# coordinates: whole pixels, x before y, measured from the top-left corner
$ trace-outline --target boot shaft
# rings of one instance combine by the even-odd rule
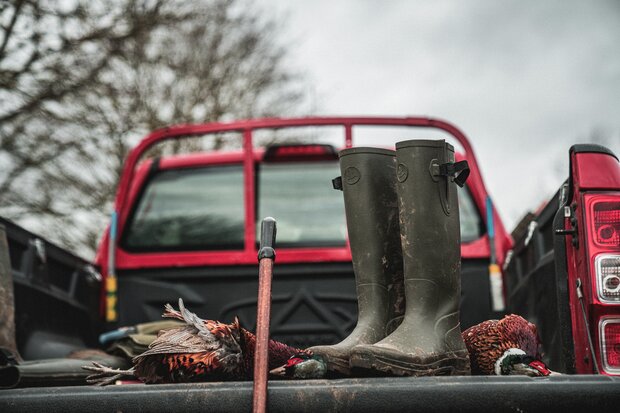
[[[464,346],[460,333],[459,315],[461,262],[460,249],[460,221],[456,184],[462,185],[468,171],[465,163],[457,165],[467,169],[467,173],[455,179],[454,147],[444,141],[412,140],[397,143],[397,189],[400,213],[400,226],[403,256],[405,293],[407,301],[406,315],[401,327],[404,332],[400,335],[417,334],[416,344],[430,352],[442,349],[453,351],[462,350]]]
[[[359,303],[359,322],[363,323],[366,316],[375,317],[385,313],[387,324],[398,324],[404,313],[403,271],[401,247],[399,233],[399,219],[396,189],[396,160],[394,151],[377,148],[356,147],[339,152],[342,186],[344,197],[346,218]],[[377,289],[385,289],[384,294],[364,293],[363,289]],[[388,332],[394,329],[395,325],[387,326]],[[380,302],[376,302],[380,294]]]
[[[457,191],[454,177],[442,172],[442,165],[454,163],[454,147],[442,140],[412,140],[397,143],[397,188],[399,204],[399,217],[405,273],[405,279],[420,278],[432,278],[434,282],[447,289],[450,294],[460,295],[460,224]]]

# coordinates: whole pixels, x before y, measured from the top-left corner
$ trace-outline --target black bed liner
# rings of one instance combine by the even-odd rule
[[[565,375],[545,378],[513,377],[479,377],[372,378],[354,379],[293,381],[271,381],[269,387],[268,412],[348,411],[363,412],[419,411],[495,411],[584,411],[589,408],[616,410],[620,402],[620,377],[585,375]],[[87,411],[94,412],[135,411],[151,412],[190,411],[251,412],[252,382],[220,382],[215,383],[156,385],[130,385],[102,387],[87,386],[20,389],[0,391],[0,412],[62,411]]]

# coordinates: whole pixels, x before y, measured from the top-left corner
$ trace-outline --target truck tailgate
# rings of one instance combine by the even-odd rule
[[[620,403],[620,377],[585,375],[565,375],[545,378],[531,378],[522,376],[486,377],[363,378],[357,379],[290,381],[272,381],[269,386],[268,407],[269,412],[350,411],[363,412],[420,411],[583,411],[588,408],[616,411]],[[94,412],[129,411],[161,412],[180,411],[214,411],[223,412],[252,411],[252,382],[218,382],[213,383],[156,385],[130,385],[102,387],[89,386],[21,389],[0,391],[0,411],[10,412],[53,411],[90,411]]]

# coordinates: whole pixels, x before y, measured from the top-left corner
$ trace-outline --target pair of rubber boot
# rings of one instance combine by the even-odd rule
[[[369,369],[383,374],[404,375],[466,375],[470,373],[469,357],[461,336],[459,316],[460,292],[460,235],[459,212],[456,185],[462,186],[469,172],[466,162],[454,163],[454,147],[444,141],[413,140],[396,143],[396,151],[363,147],[347,149],[340,152],[341,177],[334,180],[334,188],[343,189],[347,224],[358,298],[358,324],[348,337],[336,345],[311,347],[312,351],[325,359],[329,371],[349,376],[352,368]]]

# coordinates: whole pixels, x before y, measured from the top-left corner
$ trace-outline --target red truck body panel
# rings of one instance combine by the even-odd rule
[[[602,302],[598,297],[594,261],[597,255],[603,252],[610,252],[610,248],[601,248],[592,241],[594,231],[592,219],[587,218],[593,216],[592,206],[594,202],[602,197],[610,197],[620,202],[620,165],[615,157],[600,153],[571,153],[571,170],[573,186],[572,203],[574,207],[574,215],[578,220],[578,247],[573,246],[572,237],[566,237],[568,280],[573,339],[574,343],[576,372],[582,374],[590,374],[595,372],[592,360],[592,351],[587,338],[590,333],[600,374],[610,374],[602,368],[601,347],[599,331],[599,322],[605,317],[611,317],[620,320],[620,304]],[[590,329],[586,327],[576,287],[578,280],[583,284],[583,297],[587,318]],[[571,226],[568,216],[565,220],[565,228],[570,230]],[[616,253],[620,254],[620,248],[616,248]]]

